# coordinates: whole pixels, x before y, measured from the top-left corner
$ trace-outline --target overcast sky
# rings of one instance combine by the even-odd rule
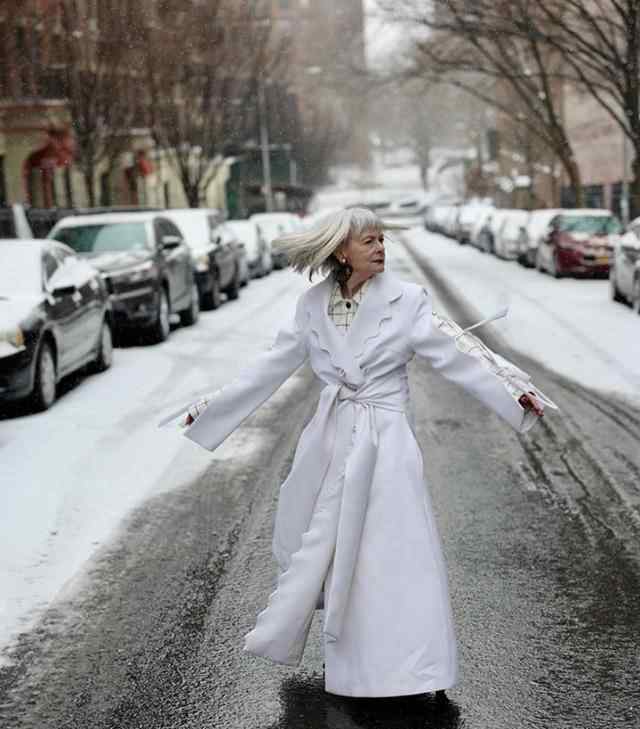
[[[390,23],[388,19],[384,19],[383,15],[378,6],[377,0],[364,0],[364,5],[366,16],[366,36],[367,56],[369,63],[373,65],[383,63],[391,56],[397,57],[407,45],[408,35],[408,28]]]
[[[365,13],[367,14],[366,29],[366,34],[367,54],[369,61],[373,63],[378,62],[392,52],[393,48],[399,46],[400,36],[400,32],[398,28],[393,26],[387,21],[382,20],[380,11],[377,7],[377,0],[364,0]]]

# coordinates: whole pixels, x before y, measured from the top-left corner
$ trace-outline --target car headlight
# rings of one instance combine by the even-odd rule
[[[210,267],[210,263],[209,256],[206,252],[195,257],[195,265],[196,271],[201,272],[205,272],[209,271]]]
[[[148,261],[125,271],[109,274],[109,278],[117,282],[122,282],[133,283],[154,278],[157,274],[157,267],[153,261]]]
[[[0,358],[13,355],[25,349],[25,345],[24,332],[18,327],[8,329],[0,330]]]

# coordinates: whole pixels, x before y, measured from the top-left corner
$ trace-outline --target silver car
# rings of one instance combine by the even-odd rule
[[[627,302],[631,305],[636,313],[640,314],[640,217],[630,223],[626,233],[618,238],[614,243],[613,255],[610,261],[609,277],[611,297],[614,301]]]

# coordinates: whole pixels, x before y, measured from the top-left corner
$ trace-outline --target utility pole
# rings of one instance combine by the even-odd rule
[[[259,111],[260,141],[262,161],[263,177],[263,187],[264,191],[266,208],[267,212],[272,212],[274,208],[273,194],[271,172],[269,136],[268,130],[265,85],[264,80],[261,75],[258,79],[258,101]]]

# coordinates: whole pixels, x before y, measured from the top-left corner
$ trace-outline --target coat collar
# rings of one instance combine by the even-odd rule
[[[342,335],[328,315],[328,304],[334,280],[332,274],[308,291],[306,310],[311,330],[317,337],[320,348],[327,352],[340,377],[357,385],[362,384],[363,376],[357,360],[363,355],[367,341],[377,336],[381,325],[384,320],[391,317],[391,303],[402,295],[402,282],[386,270],[373,277],[369,284],[347,333]]]

